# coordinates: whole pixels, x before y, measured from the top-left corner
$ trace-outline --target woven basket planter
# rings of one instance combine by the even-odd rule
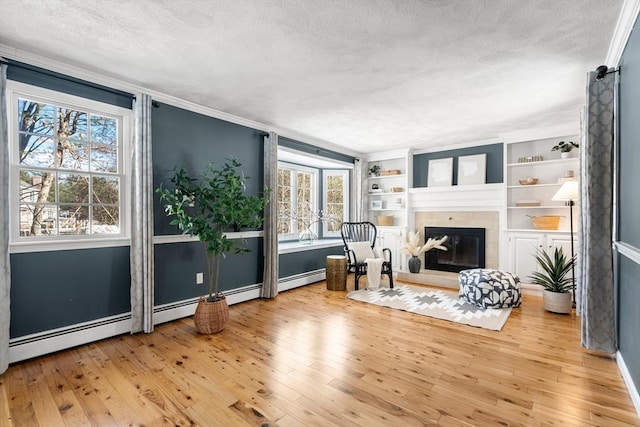
[[[230,317],[228,305],[225,296],[219,296],[219,301],[208,302],[206,297],[201,297],[197,306],[194,317],[194,321],[197,332],[204,334],[212,334],[217,333],[223,330]]]
[[[555,313],[566,314],[571,313],[572,307],[572,296],[570,292],[552,292],[544,289],[543,294],[543,306],[545,310]]]

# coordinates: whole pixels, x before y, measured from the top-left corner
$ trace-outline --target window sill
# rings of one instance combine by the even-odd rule
[[[298,242],[293,242],[279,243],[278,248],[278,253],[283,254],[314,250],[332,247],[342,247],[343,245],[342,240],[334,239],[328,239],[324,240],[318,240],[311,244],[302,244]]]
[[[44,241],[16,242],[10,243],[9,248],[11,254],[22,253],[41,252],[54,251],[91,249],[113,247],[130,246],[131,242],[129,237],[115,237],[113,238],[95,238],[89,239],[67,240]]]

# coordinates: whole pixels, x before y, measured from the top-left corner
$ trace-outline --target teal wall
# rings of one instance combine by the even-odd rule
[[[452,181],[453,185],[457,185],[458,157],[463,156],[479,154],[486,154],[486,183],[503,183],[503,164],[504,150],[502,142],[495,144],[441,151],[429,153],[417,154],[413,156],[413,188],[427,187],[428,177],[428,166],[429,160],[441,159],[453,157],[453,177]]]
[[[619,190],[618,205],[619,209],[618,226],[618,239],[625,244],[640,257],[640,197],[638,197],[638,183],[640,179],[640,122],[637,115],[640,110],[640,24],[636,23],[624,51],[620,64],[619,113]],[[636,387],[640,387],[640,309],[640,265],[622,254],[618,254],[614,265],[616,278],[618,318],[618,347]]]

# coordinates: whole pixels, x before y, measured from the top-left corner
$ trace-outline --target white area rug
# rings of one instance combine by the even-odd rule
[[[459,300],[457,292],[451,291],[435,290],[421,287],[405,285],[395,285],[394,289],[382,288],[374,290],[360,290],[350,292],[347,297],[354,300],[401,310],[418,314],[492,330],[500,331],[511,313],[511,308],[499,309],[483,309]]]

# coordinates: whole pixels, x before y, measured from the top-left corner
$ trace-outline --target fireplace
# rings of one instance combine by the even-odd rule
[[[448,238],[444,245],[448,249],[445,251],[436,249],[426,252],[425,257],[425,269],[453,272],[459,272],[466,269],[479,268],[485,268],[485,228],[440,227],[425,227],[425,241],[429,238],[438,239],[446,235]]]

